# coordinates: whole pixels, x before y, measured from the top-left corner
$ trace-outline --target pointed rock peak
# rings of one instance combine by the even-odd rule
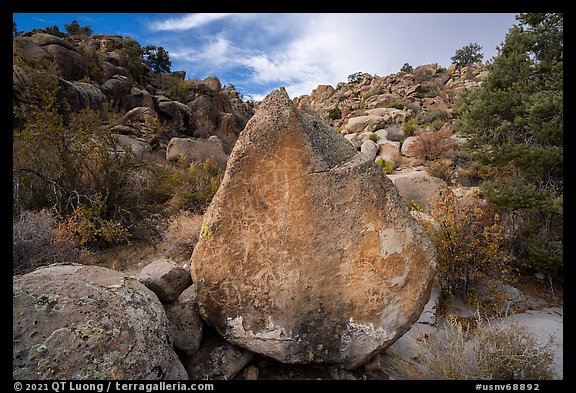
[[[282,87],[273,91],[263,100],[255,114],[249,122],[237,143],[235,149],[239,153],[245,153],[247,144],[261,152],[268,151],[274,146],[278,145],[281,150],[293,149],[293,153],[299,152],[304,154],[305,165],[309,166],[310,172],[319,172],[329,170],[355,156],[358,152],[339,133],[330,127],[318,115],[311,111],[297,109],[284,88]],[[230,161],[234,160],[234,151]]]

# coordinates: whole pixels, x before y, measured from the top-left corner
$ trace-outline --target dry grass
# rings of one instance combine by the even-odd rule
[[[181,211],[171,217],[162,235],[162,241],[161,246],[167,254],[167,256],[177,261],[188,261],[197,242],[201,227],[203,215],[195,215],[188,211]]]
[[[448,318],[445,327],[445,336],[429,340],[429,355],[424,359],[431,373],[424,377],[430,379],[471,380],[544,380],[553,378],[552,363],[553,359],[549,343],[539,345],[534,336],[518,325],[504,326],[478,318],[474,320],[465,320],[453,318]]]

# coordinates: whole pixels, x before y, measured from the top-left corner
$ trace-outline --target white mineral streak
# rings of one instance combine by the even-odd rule
[[[356,323],[351,317],[341,337],[340,351],[344,356],[352,361],[352,368],[357,364],[361,364],[369,355],[383,346],[396,335],[396,331],[389,332],[381,327],[375,327],[373,323]]]
[[[227,318],[226,328],[227,336],[233,339],[236,344],[243,346],[249,343],[251,350],[265,355],[272,356],[284,353],[286,352],[286,344],[292,341],[298,341],[292,336],[292,332],[287,332],[283,327],[275,325],[270,317],[268,317],[267,326],[267,330],[254,333],[252,330],[245,330],[243,323],[243,316],[237,316],[234,318]]]

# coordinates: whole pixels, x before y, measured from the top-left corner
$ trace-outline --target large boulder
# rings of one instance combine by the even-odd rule
[[[447,183],[443,180],[433,176],[424,171],[413,171],[415,172],[410,172],[388,175],[387,176],[394,184],[398,189],[399,193],[407,204],[415,203],[422,208],[427,209],[430,207],[430,200],[439,190],[447,188]]]
[[[91,109],[97,111],[102,110],[106,98],[101,89],[89,83],[77,82],[72,82],[61,80],[62,92],[72,111],[79,112],[84,109]]]
[[[13,379],[22,379],[184,379],[188,376],[172,347],[170,326],[162,305],[154,294],[136,280],[120,273],[103,267],[76,265],[53,265],[40,268],[30,273],[13,277]]]
[[[52,56],[55,61],[51,64],[57,75],[67,80],[78,80],[86,76],[89,76],[90,70],[89,66],[85,58],[76,51],[72,50],[60,45],[52,44],[50,45],[42,46],[42,48]]]
[[[211,158],[221,167],[225,168],[228,160],[228,156],[224,152],[222,143],[217,136],[212,136],[206,139],[198,138],[172,138],[169,143],[166,150],[166,161],[177,161],[180,157],[184,157],[189,163],[199,163]]]
[[[366,115],[364,116],[360,116],[349,118],[347,123],[345,127],[348,133],[372,132],[380,128],[386,124],[382,116],[374,115]]]
[[[223,181],[205,215],[199,241],[191,257],[191,272],[198,289],[199,314],[232,343],[287,363],[328,362],[354,368],[395,341],[417,320],[429,298],[435,265],[434,248],[419,225],[414,221],[391,181],[384,177],[380,168],[310,111],[299,111],[282,88],[273,92],[265,99],[240,136],[232,152]]]
[[[13,55],[17,56],[29,62],[35,61],[40,62],[44,65],[47,66],[53,61],[53,57],[29,37],[17,36],[13,38]]]

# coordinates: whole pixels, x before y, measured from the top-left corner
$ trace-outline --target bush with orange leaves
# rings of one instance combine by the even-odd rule
[[[488,206],[468,199],[460,199],[449,190],[442,190],[431,199],[430,204],[429,218],[419,220],[437,249],[437,268],[442,289],[450,293],[457,291],[463,291],[467,296],[469,286],[476,281],[485,277],[508,271],[508,259],[504,251],[504,247],[507,241],[507,237],[499,215],[492,212]]]
[[[417,136],[412,145],[412,149],[416,157],[426,160],[431,161],[443,158],[449,157],[451,153],[455,150],[458,145],[451,137],[452,133],[450,129],[446,128],[442,128],[438,131],[433,130],[422,132]]]

